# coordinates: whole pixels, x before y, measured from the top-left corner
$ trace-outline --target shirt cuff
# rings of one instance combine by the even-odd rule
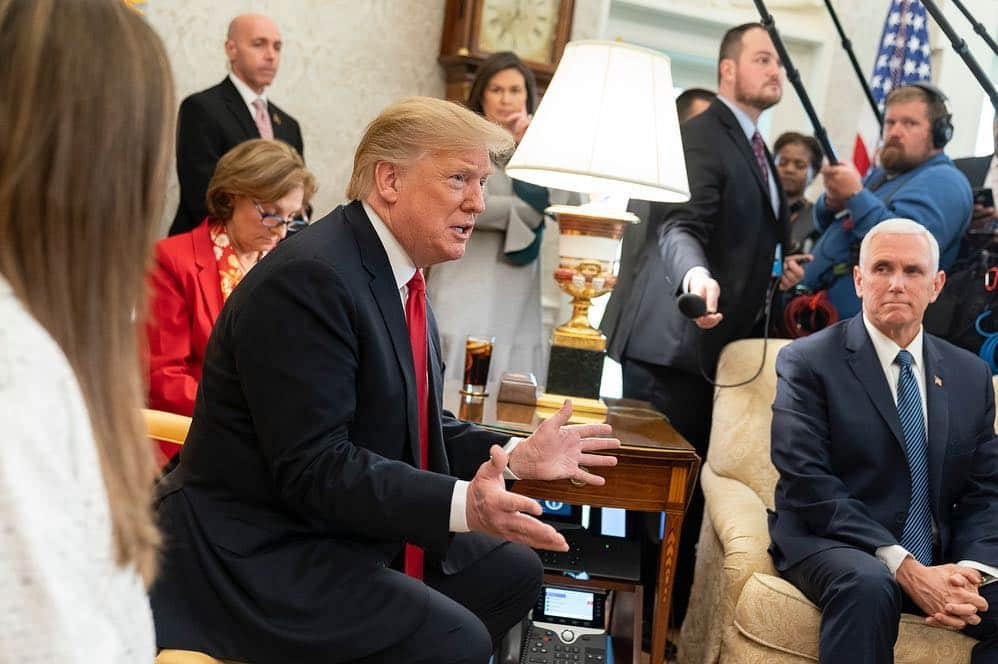
[[[972,560],[960,560],[957,564],[961,566],[969,567],[977,570],[987,577],[998,578],[998,568]]]
[[[692,277],[697,274],[701,274],[709,279],[711,275],[708,269],[702,266],[696,266],[689,269],[683,278],[682,283],[682,293],[689,293],[689,286]]]
[[[507,443],[503,448],[507,455],[507,460],[509,457],[518,444],[522,442],[525,439],[518,437],[511,437]],[[509,462],[503,472],[503,478],[506,480],[517,480],[521,479],[510,469]]]
[[[887,545],[889,546],[878,547],[875,552],[876,557],[887,566],[893,577],[896,573],[901,564],[910,554],[905,548],[900,545]]]
[[[452,498],[449,525],[450,532],[470,532],[467,522],[467,515],[466,510],[469,481],[457,480],[454,487]]]

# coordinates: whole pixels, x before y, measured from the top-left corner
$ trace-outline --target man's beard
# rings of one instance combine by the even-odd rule
[[[735,96],[735,101],[756,109],[760,111],[764,111],[778,103],[781,99],[782,95],[782,89],[773,96],[765,93],[753,94],[748,94],[741,85],[736,83]]]
[[[892,174],[902,174],[912,169],[915,165],[902,146],[887,146],[881,149],[880,156],[880,162],[885,171]]]

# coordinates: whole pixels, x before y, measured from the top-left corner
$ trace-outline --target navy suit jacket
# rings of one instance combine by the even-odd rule
[[[834,547],[852,547],[873,554],[878,547],[898,544],[910,505],[910,481],[900,421],[888,382],[860,315],[783,347],[777,359],[778,382],[772,422],[772,460],[779,473],[775,497],[775,511],[770,513],[771,553],[777,568],[782,572],[810,555]],[[951,562],[968,559],[998,565],[998,443],[994,431],[994,398],[990,370],[978,357],[926,333],[923,346],[928,424],[928,458],[932,513],[938,529],[938,562]]]
[[[194,229],[207,215],[206,194],[208,185],[220,157],[240,143],[260,137],[259,131],[245,102],[228,76],[217,85],[187,97],[180,106],[177,124],[176,165],[180,188],[180,200],[169,234],[174,235]],[[275,138],[284,141],[303,155],[303,141],[298,121],[268,100],[268,109]]]
[[[460,422],[441,409],[442,367],[436,324],[428,308],[430,433],[428,472],[413,467],[419,451],[416,382],[405,314],[387,255],[360,202],[344,206],[282,243],[246,276],[224,305],[208,344],[191,427],[179,464],[158,486],[158,510],[165,542],[162,572],[151,592],[159,647],[207,651],[220,658],[264,664],[351,661],[396,641],[420,625],[429,592],[423,584],[399,593],[402,575],[383,573],[407,541],[426,548],[429,560],[441,559],[444,573],[458,571],[497,546],[500,540],[475,533],[453,536],[448,529],[455,478],[471,479],[492,446],[509,438]]]

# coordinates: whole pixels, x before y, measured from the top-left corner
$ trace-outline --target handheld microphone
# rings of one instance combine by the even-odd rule
[[[716,388],[730,388],[741,387],[754,381],[761,373],[765,365],[768,348],[768,339],[773,296],[779,283],[779,276],[775,275],[771,278],[765,299],[764,344],[761,362],[755,373],[749,378],[739,382],[727,384],[720,384],[711,379],[703,365],[700,343],[704,330],[699,330],[697,337],[697,353],[700,372],[702,377],[707,383]],[[695,320],[709,313],[717,313],[707,311],[705,299],[699,295],[691,293],[684,293],[677,298],[677,306],[682,314],[690,320]]]
[[[677,305],[681,313],[689,319],[694,320],[708,313],[705,300],[701,296],[691,293],[686,293],[679,296],[677,300]]]

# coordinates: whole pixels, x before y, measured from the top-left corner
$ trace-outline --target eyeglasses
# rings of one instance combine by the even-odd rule
[[[253,201],[254,206],[261,217],[261,224],[268,228],[276,228],[283,225],[287,227],[288,232],[292,233],[300,230],[307,226],[309,222],[307,214],[303,211],[300,218],[285,218],[277,214],[265,212],[258,202]]]

